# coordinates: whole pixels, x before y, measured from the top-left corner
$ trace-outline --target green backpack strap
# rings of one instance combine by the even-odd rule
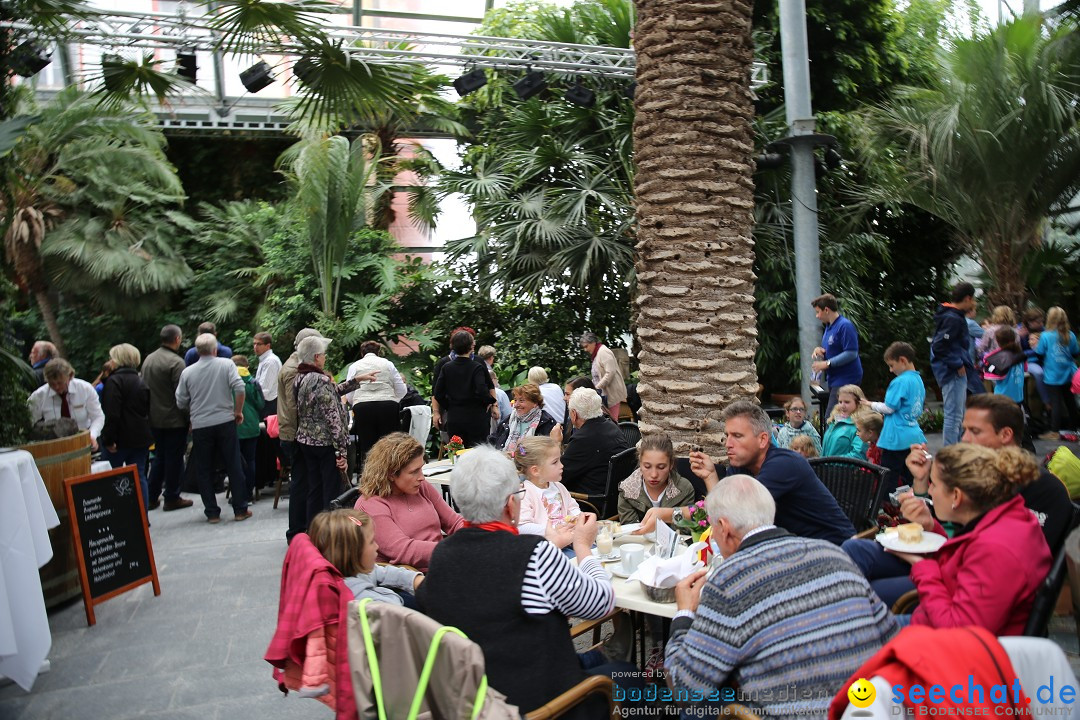
[[[450,626],[442,626],[432,637],[407,719],[414,720],[418,717],[442,639],[446,633],[451,632],[467,639],[466,635],[458,629]],[[366,611],[366,604],[375,601],[371,598],[365,598],[358,604],[358,611],[364,635],[365,649],[372,678],[379,720],[386,720],[378,661],[375,654],[374,643]],[[485,673],[481,679],[474,702],[471,718],[475,720],[478,716],[486,699],[488,684]]]

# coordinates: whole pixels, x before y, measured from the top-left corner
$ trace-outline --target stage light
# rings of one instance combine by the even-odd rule
[[[303,56],[294,63],[292,71],[294,76],[303,84],[311,88],[317,78],[318,72],[315,63],[311,56]]]
[[[265,61],[261,61],[255,65],[240,73],[240,80],[248,92],[252,93],[256,93],[268,86],[275,80],[268,65]]]
[[[542,92],[548,86],[543,73],[536,71],[529,71],[526,75],[513,84],[515,92],[521,100],[527,100]]]
[[[755,159],[756,170],[770,170],[780,168],[784,163],[784,157],[781,153],[768,152],[757,156]]]
[[[480,68],[476,68],[454,80],[453,85],[459,96],[463,97],[481,88],[486,85],[487,79],[485,71]]]
[[[636,80],[624,88],[623,93],[625,97],[631,101],[635,99],[636,89]]]
[[[39,72],[51,63],[51,54],[47,47],[33,40],[27,40],[20,45],[11,53],[10,66],[13,71],[20,76],[27,78],[31,77]]]
[[[595,93],[579,83],[577,83],[569,88],[564,95],[564,99],[571,103],[588,108],[595,104]]]
[[[824,160],[829,169],[835,170],[842,167],[843,160],[842,156],[835,147],[828,147],[825,152]]]
[[[197,57],[193,48],[186,48],[178,51],[176,56],[177,62],[176,74],[181,77],[185,78],[194,83],[197,78]]]

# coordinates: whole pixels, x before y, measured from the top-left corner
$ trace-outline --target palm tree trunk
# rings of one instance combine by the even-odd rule
[[[749,85],[752,58],[751,27],[752,3],[746,0],[637,0],[638,20],[635,35],[637,63],[634,134],[637,169],[635,181],[638,221],[638,293],[635,303],[641,379],[638,389],[643,402],[642,431],[668,432],[681,455],[694,443],[717,455],[723,441],[722,424],[707,419],[736,398],[753,396],[757,390],[753,260],[752,103]]]
[[[65,346],[59,328],[55,312],[47,290],[36,290],[34,295],[43,319],[50,336],[50,340],[56,347],[60,357],[65,357],[66,353]]]

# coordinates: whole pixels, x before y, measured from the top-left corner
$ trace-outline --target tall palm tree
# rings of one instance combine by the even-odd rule
[[[710,413],[740,396],[753,396],[758,388],[754,359],[757,343],[753,269],[753,108],[750,91],[752,2],[745,0],[637,0],[638,20],[634,42],[637,53],[636,115],[633,132],[637,170],[635,181],[638,219],[637,242],[638,287],[635,302],[641,376],[638,388],[643,404],[642,431],[662,431],[671,435],[680,453],[697,443],[715,452],[722,442],[722,425],[707,421]]]
[[[1047,217],[1065,208],[1080,191],[1080,35],[1069,25],[1046,31],[1039,16],[1025,16],[979,37],[955,41],[943,56],[940,71],[925,88],[901,88],[890,102],[870,112],[864,153],[867,168],[878,176],[863,197],[867,203],[907,203],[943,219],[959,237],[966,251],[980,263],[992,285],[987,292],[991,304],[1023,307],[1027,295],[1022,271],[1024,255],[1041,244]]]

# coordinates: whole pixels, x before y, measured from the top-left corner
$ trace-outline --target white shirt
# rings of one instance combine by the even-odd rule
[[[555,420],[557,424],[562,425],[565,418],[565,400],[563,391],[558,385],[549,382],[540,385],[539,388],[544,401],[543,409]]]
[[[256,382],[260,385],[265,400],[276,400],[278,393],[277,380],[283,364],[272,350],[268,350],[259,357],[255,378]]]
[[[380,357],[375,353],[369,353],[351,365],[347,373],[346,380],[350,380],[357,375],[373,372],[377,372],[377,380],[363,383],[354,391],[345,395],[351,406],[363,402],[388,401],[398,402],[405,394],[407,389],[398,371],[391,361]]]
[[[105,420],[96,391],[90,383],[77,378],[72,378],[68,386],[67,399],[71,418],[76,422],[80,430],[89,430],[92,438],[97,439],[103,427]],[[40,387],[31,394],[27,401],[32,423],[53,421],[61,418],[62,398],[46,384]]]

